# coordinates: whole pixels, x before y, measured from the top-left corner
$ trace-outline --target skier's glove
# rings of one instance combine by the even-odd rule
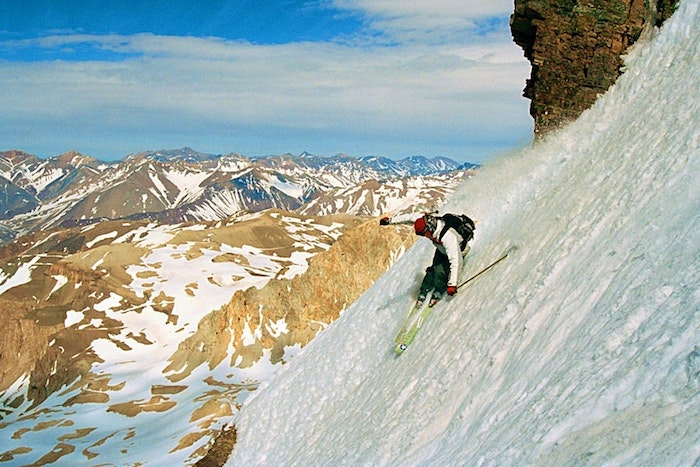
[[[384,217],[380,219],[380,225],[385,226],[390,224],[390,218],[388,217]]]
[[[457,293],[457,289],[456,286],[448,286],[447,289],[447,294],[450,296],[454,295]]]

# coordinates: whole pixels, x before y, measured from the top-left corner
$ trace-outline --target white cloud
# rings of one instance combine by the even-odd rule
[[[478,24],[491,18],[507,18],[513,10],[513,0],[497,0],[491,1],[473,0],[333,0],[332,3],[335,8],[357,12],[366,18],[371,28],[384,34],[389,39],[403,42],[416,40],[421,41],[432,41],[437,43],[454,42],[464,43],[468,36],[478,33]]]
[[[513,0],[442,0],[438,1],[428,0],[333,0],[333,6],[340,9],[361,11],[370,17],[402,18],[411,17],[426,19],[443,19],[448,25],[454,18],[473,19],[492,16],[508,16],[513,10]]]
[[[506,39],[468,43],[453,42],[409,41],[388,47],[325,42],[259,45],[213,38],[178,37],[143,34],[131,36],[57,36],[38,39],[33,43],[3,43],[1,47],[89,47],[118,54],[121,58],[113,61],[44,61],[28,63],[0,61],[0,118],[7,123],[0,133],[4,146],[28,150],[60,139],[77,144],[63,148],[81,150],[92,141],[120,141],[123,154],[91,154],[97,157],[121,157],[129,152],[185,144],[196,147],[200,140],[210,144],[197,148],[206,151],[254,151],[253,147],[237,147],[258,136],[258,152],[276,152],[276,140],[296,145],[285,150],[331,151],[331,139],[337,142],[333,150],[394,155],[391,151],[404,151],[403,155],[440,153],[453,146],[507,139],[503,127],[521,141],[531,130],[526,100],[520,96],[529,68],[519,48]],[[397,31],[411,22],[432,28],[452,21],[504,13],[509,9],[491,4],[457,1],[438,2],[427,9],[428,2],[337,0],[336,4],[345,8],[360,8]]]

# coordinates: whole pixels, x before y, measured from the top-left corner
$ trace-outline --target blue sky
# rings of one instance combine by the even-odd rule
[[[521,96],[530,66],[511,39],[508,24],[513,0],[485,2],[478,0],[358,0],[130,1],[53,1],[15,2],[1,0],[0,11],[0,150],[19,149],[47,158],[73,149],[103,160],[119,159],[133,152],[189,146],[206,153],[239,153],[249,156],[308,151],[317,154],[379,155],[396,158],[414,155],[441,156],[476,162],[531,142],[532,121],[528,114],[528,101]]]

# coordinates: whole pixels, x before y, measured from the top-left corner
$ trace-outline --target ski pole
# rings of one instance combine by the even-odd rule
[[[509,251],[506,252],[506,253],[489,265],[477,273],[467,279],[462,283],[457,286],[456,289],[458,289],[475,279],[482,274],[496,265],[507,257],[509,253]]]

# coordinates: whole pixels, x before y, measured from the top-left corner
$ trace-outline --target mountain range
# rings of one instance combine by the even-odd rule
[[[332,214],[340,212],[365,215],[376,215],[393,207],[388,198],[404,197],[411,191],[444,191],[442,187],[454,177],[455,171],[468,175],[477,165],[459,163],[447,158],[410,157],[399,161],[373,156],[358,158],[340,154],[332,157],[316,156],[309,153],[252,158],[237,154],[219,155],[204,154],[187,147],[181,149],[143,152],[130,155],[117,162],[104,162],[73,151],[45,159],[16,150],[0,152],[0,240],[4,243],[15,237],[37,230],[88,224],[107,219],[147,219],[169,223],[220,220],[244,211],[254,212],[274,208],[290,211],[300,210],[306,214]],[[435,194],[422,195],[416,192],[416,202],[427,205]]]
[[[2,225],[8,236],[0,251],[0,307],[4,322],[0,345],[0,460],[39,464],[58,462],[111,462],[119,458],[126,464],[157,458],[180,465],[202,457],[226,420],[265,377],[259,373],[261,367],[277,368],[333,321],[394,263],[416,239],[408,225],[380,229],[375,216],[419,212],[439,207],[477,167],[443,159],[410,158],[398,161],[375,157],[287,155],[251,159],[238,155],[208,155],[187,148],[135,154],[109,164],[74,152],[45,160],[16,150],[1,153]]]
[[[410,227],[380,229],[377,221],[349,215],[307,216],[271,209],[262,212],[232,216],[226,220],[173,225],[144,220],[107,220],[89,225],[34,232],[0,249],[0,309],[3,321],[0,350],[0,460],[39,465],[55,462],[77,465],[87,462],[135,465],[159,458],[166,465],[183,465],[203,456],[211,439],[261,381],[260,366],[274,368],[291,357],[336,318],[411,245]],[[237,311],[230,303],[235,295],[249,309]],[[281,295],[288,303],[283,309],[276,303]]]

